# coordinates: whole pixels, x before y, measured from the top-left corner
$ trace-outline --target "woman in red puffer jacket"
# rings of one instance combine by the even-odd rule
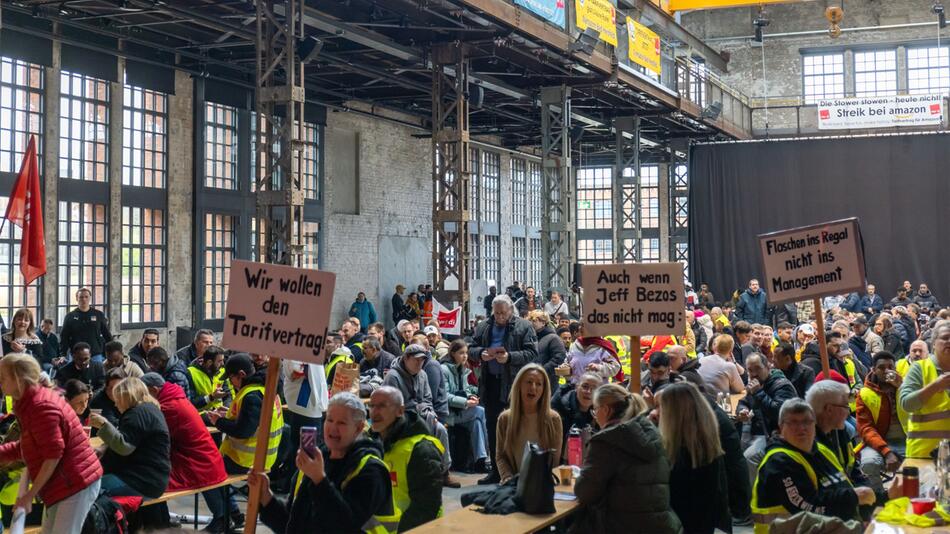
[[[43,534],[80,534],[88,511],[98,496],[103,469],[75,412],[60,394],[39,384],[41,368],[33,356],[21,354],[11,354],[0,359],[0,389],[15,400],[13,408],[21,429],[20,440],[0,446],[0,463],[24,460],[33,486],[17,500],[17,505],[29,512],[34,498],[38,495],[46,505],[43,521]]]

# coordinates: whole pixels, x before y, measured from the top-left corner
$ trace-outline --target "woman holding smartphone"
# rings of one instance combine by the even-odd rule
[[[329,400],[323,427],[323,445],[316,447],[312,427],[302,427],[300,439],[301,447],[296,456],[297,474],[293,479],[292,490],[286,501],[273,495],[266,474],[250,474],[248,482],[254,491],[261,491],[261,520],[277,534],[288,532],[366,532],[379,533],[394,532],[399,520],[393,501],[389,470],[382,459],[384,454],[381,443],[362,434],[366,419],[366,410],[362,401],[352,393],[338,393]]]

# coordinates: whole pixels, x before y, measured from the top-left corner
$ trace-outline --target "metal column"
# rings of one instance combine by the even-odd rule
[[[433,48],[432,134],[434,195],[432,216],[433,224],[433,240],[432,257],[434,280],[434,290],[462,304],[468,301],[470,256],[468,249],[469,240],[470,166],[468,88],[469,65],[466,55],[466,45],[450,43]],[[463,317],[467,315],[467,307],[463,305]]]
[[[257,76],[256,107],[258,124],[256,146],[258,157],[256,186],[258,237],[258,257],[268,262],[298,265],[302,249],[300,238],[302,230],[304,197],[296,164],[303,137],[303,113],[305,97],[303,65],[296,53],[297,40],[303,38],[303,0],[258,0],[257,5]]]
[[[640,117],[619,117],[614,120],[615,138],[615,162],[613,170],[612,192],[613,208],[613,244],[614,262],[619,263],[631,263],[639,260],[639,231],[640,227],[639,188],[640,161],[639,156],[640,143],[639,139]],[[629,139],[625,134],[631,135]]]
[[[549,289],[556,289],[566,295],[570,283],[576,248],[574,215],[575,211],[574,181],[570,149],[570,98],[571,88],[566,86],[541,87],[541,116],[543,185],[542,248],[544,267],[544,281]]]

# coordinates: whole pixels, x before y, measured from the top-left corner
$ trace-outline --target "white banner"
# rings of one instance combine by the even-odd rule
[[[844,98],[818,101],[818,125],[820,130],[856,129],[938,125],[943,124],[943,98],[939,95],[896,95],[898,96]]]
[[[451,309],[446,308],[439,302],[433,298],[433,316],[438,321],[440,333],[443,335],[447,334],[454,335],[461,335],[461,314],[462,308],[458,307]]]

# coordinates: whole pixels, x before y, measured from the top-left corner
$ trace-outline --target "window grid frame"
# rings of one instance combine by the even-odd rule
[[[817,54],[806,54],[802,56],[802,96],[805,104],[816,104],[819,100],[826,99],[843,98],[845,94],[845,83],[844,52],[839,53]]]
[[[239,190],[238,163],[238,108],[212,102],[205,102],[205,172],[203,185],[205,188],[235,191]]]
[[[528,226],[541,228],[542,224],[543,188],[543,172],[541,163],[538,161],[528,161],[528,167],[527,182],[529,191],[537,191],[529,197],[535,201],[528,203]]]
[[[640,223],[641,229],[658,229],[660,225],[659,192],[659,165],[642,165],[640,172]]]
[[[945,95],[950,93],[950,47],[942,45],[938,48],[937,46],[927,46],[907,47],[905,51],[907,71],[907,93],[912,94],[936,94]],[[932,63],[936,60],[937,64]]]
[[[534,285],[528,282],[529,275],[528,272],[527,247],[527,238],[521,237],[512,237],[512,272],[513,280],[522,282],[529,285]]]
[[[237,237],[238,217],[233,214],[210,211],[205,211],[202,230],[203,248],[205,259],[203,263],[203,296],[202,304],[204,312],[203,321],[223,320],[226,308],[231,261],[237,257]]]
[[[121,326],[128,328],[141,328],[167,325],[167,210],[160,208],[150,208],[122,205],[121,267],[121,299],[120,304]],[[135,309],[137,305],[139,309],[137,315]],[[151,308],[147,314],[145,308]],[[136,284],[136,273],[139,280]],[[135,259],[136,251],[139,257]]]
[[[28,286],[26,286],[19,268],[20,244],[22,240],[22,229],[18,226],[11,224],[6,224],[0,232],[0,258],[6,256],[8,261],[0,262],[0,315],[10,322],[16,310],[25,307],[33,312],[35,321],[37,325],[44,316],[42,293],[45,276],[41,276]],[[9,200],[9,196],[0,196],[0,209],[5,213]]]
[[[43,66],[0,55],[0,172],[18,173],[31,134],[37,138],[37,155],[41,178],[44,173],[43,156],[44,152],[45,102],[45,71]]]
[[[60,131],[59,178],[91,182],[108,183],[110,179],[111,84],[106,80],[79,73],[62,70],[60,74]]]
[[[480,209],[483,215],[480,222],[491,223],[496,223],[499,221],[500,203],[501,155],[495,151],[481,150],[482,162],[481,174],[482,186],[482,202]]]
[[[521,158],[512,157],[510,161],[511,168],[512,198],[512,224],[523,226],[527,226],[528,221],[527,208],[528,201],[527,188],[527,161]]]
[[[613,244],[612,239],[593,238],[591,239],[581,239],[577,240],[577,253],[578,263],[587,265],[602,264],[608,264],[613,262]]]
[[[855,51],[853,55],[854,79],[854,97],[872,97],[893,96],[897,94],[898,88],[898,74],[896,49],[876,49],[878,50]]]
[[[109,299],[110,281],[109,271],[110,265],[110,220],[109,205],[105,203],[59,199],[58,204],[58,228],[57,257],[58,279],[57,324],[62,325],[66,315],[73,309],[74,295],[81,288],[88,288],[92,294],[92,305],[108,317],[111,304]],[[97,253],[101,253],[101,262],[97,261]],[[101,272],[101,282],[97,282],[97,275]],[[78,262],[74,262],[73,258],[78,258]]]
[[[166,189],[168,162],[167,158],[168,136],[167,130],[168,120],[168,96],[164,93],[125,84],[123,88],[123,133],[122,182],[124,186],[146,187],[156,189]],[[147,148],[150,136],[152,140],[152,149]],[[151,173],[152,180],[145,179]],[[136,147],[136,140],[142,146]],[[149,119],[151,119],[151,128],[149,128]]]
[[[576,228],[579,230],[610,229],[613,223],[612,188],[612,167],[599,167],[582,167],[577,169],[576,177]]]

